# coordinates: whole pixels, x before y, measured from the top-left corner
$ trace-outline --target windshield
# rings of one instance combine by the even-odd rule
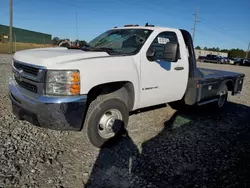
[[[149,36],[152,32],[152,30],[142,29],[116,29],[114,30],[110,30],[102,34],[91,41],[90,40],[89,46],[90,48],[101,49],[107,49],[111,50],[108,52],[110,52],[129,55],[136,54],[141,48]]]

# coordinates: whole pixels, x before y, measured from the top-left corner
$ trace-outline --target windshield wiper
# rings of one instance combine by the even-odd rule
[[[114,50],[115,49],[104,47],[100,47],[102,48],[96,48],[102,50],[108,53],[116,53],[120,54],[121,53]]]
[[[81,49],[84,51],[93,51],[95,48],[89,45],[83,45],[83,47]]]
[[[84,45],[86,46],[83,46],[82,50],[85,51],[95,51],[106,52],[110,54],[112,53],[113,54],[123,54],[119,52],[118,52],[111,48],[101,47],[102,48],[93,47],[88,45]]]

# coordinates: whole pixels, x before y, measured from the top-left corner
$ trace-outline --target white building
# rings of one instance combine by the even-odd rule
[[[209,54],[216,55],[224,57],[228,57],[228,53],[224,52],[209,51],[207,50],[199,50],[195,49],[195,53],[197,60],[199,56],[205,56]]]

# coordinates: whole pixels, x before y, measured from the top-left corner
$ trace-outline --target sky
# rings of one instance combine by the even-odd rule
[[[50,34],[54,37],[67,38],[74,40],[78,37],[79,39],[89,41],[107,30],[116,26],[122,26],[126,24],[134,24],[145,25],[146,22],[158,26],[186,29],[192,34],[194,25],[194,14],[198,6],[198,14],[194,41],[194,45],[204,47],[234,48],[247,49],[250,38],[250,0],[13,0],[13,26],[21,28]],[[9,25],[9,0],[0,0],[0,24]]]

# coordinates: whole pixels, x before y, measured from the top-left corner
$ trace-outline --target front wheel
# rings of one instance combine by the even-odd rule
[[[127,106],[124,102],[116,98],[110,98],[110,96],[104,95],[99,97],[90,103],[87,114],[85,120],[84,127],[83,129],[86,134],[89,141],[92,145],[98,148],[102,147],[108,140],[114,139],[119,136],[126,127],[128,123],[129,113]]]

